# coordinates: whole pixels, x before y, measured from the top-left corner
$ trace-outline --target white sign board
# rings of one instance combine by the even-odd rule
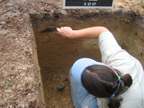
[[[114,0],[63,0],[63,8],[66,9],[71,9],[80,8],[78,9],[87,8],[113,8],[114,2]]]

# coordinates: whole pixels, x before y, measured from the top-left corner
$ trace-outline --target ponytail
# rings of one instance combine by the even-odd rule
[[[130,87],[132,84],[132,77],[128,74],[127,74],[123,76],[122,75],[121,79],[124,83],[124,86],[126,86]]]
[[[120,90],[119,88],[118,92],[116,92],[116,95],[123,93],[132,85],[132,78],[129,74],[125,74],[127,75],[121,76],[121,81],[122,79]],[[120,101],[124,100],[122,98],[118,99],[114,96],[112,99],[111,98],[108,104],[109,108],[119,108],[120,104]]]
[[[119,108],[120,104],[120,101],[124,100],[122,98],[118,99],[115,97],[114,97],[111,99],[110,100],[108,104],[108,107],[111,108]]]

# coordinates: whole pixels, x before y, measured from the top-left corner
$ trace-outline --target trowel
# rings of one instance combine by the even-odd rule
[[[69,74],[66,79],[65,79],[63,83],[58,84],[57,86],[59,89],[63,89],[65,86],[65,82],[68,81],[68,80],[70,76]]]
[[[40,32],[40,33],[51,32],[57,30],[57,27],[53,26],[49,26],[49,27],[41,31]]]

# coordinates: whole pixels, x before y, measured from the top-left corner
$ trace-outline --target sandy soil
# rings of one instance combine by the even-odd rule
[[[106,14],[111,14],[121,12],[128,14],[129,18],[134,19],[135,24],[137,24],[140,28],[144,28],[144,17],[143,19],[144,11],[144,0],[115,0],[115,5],[114,9],[92,9],[84,10],[80,9],[72,10],[62,10],[62,0],[57,0],[53,1],[49,0],[0,0],[0,57],[0,107],[3,108],[41,108],[45,107],[41,78],[40,70],[38,61],[37,56],[37,47],[35,42],[35,38],[31,20],[34,21],[40,21],[52,19],[55,20],[60,17],[66,15],[66,16],[84,20],[84,19],[95,14],[105,15]],[[123,17],[122,22],[124,23],[129,22],[127,21],[131,19],[124,19]],[[144,37],[140,36],[141,42],[144,42]],[[139,53],[141,57],[143,53]]]

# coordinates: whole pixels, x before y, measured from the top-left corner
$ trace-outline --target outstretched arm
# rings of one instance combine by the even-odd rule
[[[62,35],[64,37],[71,38],[69,39],[83,38],[98,38],[98,37],[101,33],[109,31],[107,28],[100,26],[96,26],[98,27],[91,27],[78,30],[73,30],[69,27],[65,27],[57,28],[58,34]]]

